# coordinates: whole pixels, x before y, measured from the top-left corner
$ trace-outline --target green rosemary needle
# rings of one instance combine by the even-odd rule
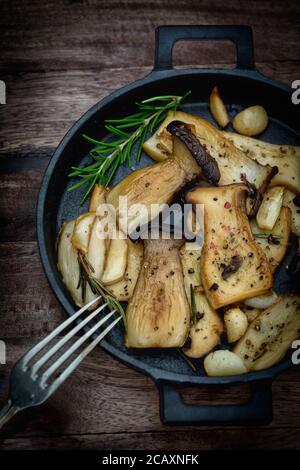
[[[82,287],[82,300],[84,303],[85,299],[86,286],[88,283],[93,293],[102,296],[103,302],[107,302],[110,309],[115,311],[122,316],[123,323],[126,331],[127,327],[125,312],[123,308],[119,301],[113,296],[103,283],[94,277],[94,269],[88,261],[85,256],[80,253],[78,255],[78,261],[80,269],[80,274],[78,286],[77,288]]]
[[[115,140],[109,142],[105,141],[99,141],[87,135],[83,135],[83,138],[95,146],[89,153],[95,162],[83,167],[72,167],[68,177],[80,178],[78,181],[68,188],[69,191],[83,187],[87,187],[80,203],[84,203],[92,190],[95,184],[102,184],[109,185],[119,166],[123,164],[131,165],[131,153],[135,145],[137,144],[136,161],[140,160],[142,152],[142,146],[148,133],[152,133],[165,118],[169,110],[173,110],[174,114],[181,103],[191,92],[189,91],[182,96],[165,95],[153,97],[136,104],[138,109],[137,113],[118,119],[110,119],[105,121],[105,127],[107,131],[114,135]]]
[[[180,355],[185,361],[195,374],[197,372],[197,368],[196,367],[190,359],[186,356],[184,352],[181,348],[177,348],[177,350]]]

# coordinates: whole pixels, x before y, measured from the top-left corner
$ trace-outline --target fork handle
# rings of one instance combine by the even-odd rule
[[[3,425],[11,419],[20,409],[18,406],[14,405],[13,404],[11,400],[9,399],[5,406],[1,409],[0,414],[0,429],[1,429]]]

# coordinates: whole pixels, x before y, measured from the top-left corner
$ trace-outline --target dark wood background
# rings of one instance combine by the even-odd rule
[[[0,337],[7,343],[7,365],[0,365],[0,404],[4,403],[7,394],[9,373],[12,365],[29,347],[63,320],[65,315],[50,289],[43,273],[36,242],[35,213],[37,195],[44,170],[55,147],[68,129],[90,106],[117,88],[143,76],[152,69],[154,49],[154,27],[164,24],[245,24],[253,26],[257,68],[268,76],[287,83],[300,78],[300,3],[296,1],[237,1],[146,0],[140,1],[52,0],[1,0],[0,77],[7,85],[7,104],[0,107],[1,131],[0,141],[1,165],[0,196],[1,200],[0,261]],[[80,448],[212,449],[229,448],[300,448],[300,368],[282,374],[273,384],[274,419],[271,425],[258,427],[164,427],[159,420],[158,392],[150,379],[122,365],[99,349],[89,356],[69,381],[45,404],[16,416],[0,434],[1,449]],[[174,61],[177,66],[187,65],[234,67],[235,48],[226,42],[222,48],[213,43],[181,43],[175,45]],[[236,387],[227,389],[196,389],[183,391],[186,399],[201,402],[239,401],[246,399],[249,390]]]

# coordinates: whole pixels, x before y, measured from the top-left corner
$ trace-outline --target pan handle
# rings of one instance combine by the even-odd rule
[[[193,405],[184,403],[179,393],[174,384],[160,379],[157,383],[160,397],[160,413],[161,421],[165,424],[209,424],[214,425],[218,424],[229,425],[242,425],[267,424],[271,422],[273,417],[272,408],[272,401],[271,380],[262,380],[251,383],[251,398],[249,402],[244,404],[212,405]]]
[[[156,37],[154,70],[163,70],[172,68],[172,50],[175,43],[179,40],[230,40],[235,44],[237,51],[237,68],[242,69],[255,70],[252,29],[248,26],[234,26],[228,25],[226,26],[161,26],[156,29]]]

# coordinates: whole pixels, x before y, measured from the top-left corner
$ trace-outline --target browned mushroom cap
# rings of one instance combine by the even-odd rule
[[[175,120],[168,124],[167,131],[181,140],[187,147],[201,168],[204,178],[209,182],[213,184],[217,184],[220,179],[220,171],[218,165],[216,161],[205,149],[197,138],[191,131],[187,125],[183,122]]]
[[[241,179],[246,185],[248,189],[248,196],[252,201],[250,209],[248,212],[248,217],[250,218],[254,217],[257,213],[260,206],[263,198],[263,194],[274,175],[276,175],[279,171],[277,166],[273,166],[268,176],[258,190],[255,185],[251,183],[247,180],[247,176],[245,174],[241,174]]]

